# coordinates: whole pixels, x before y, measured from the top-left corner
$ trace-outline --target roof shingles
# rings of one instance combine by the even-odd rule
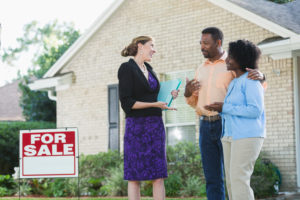
[[[295,1],[283,4],[279,4],[275,3],[265,0],[228,0],[231,2],[243,8],[252,12],[277,24],[298,34],[300,34],[300,0],[295,0]]]

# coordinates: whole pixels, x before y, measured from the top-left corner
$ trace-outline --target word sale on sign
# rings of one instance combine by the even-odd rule
[[[31,134],[29,139],[25,137],[25,140],[30,140],[30,144],[25,146],[24,147],[24,155],[27,156],[36,156],[34,155],[41,156],[62,155],[75,155],[74,148],[74,143],[68,143],[67,144],[66,137],[66,133],[47,133],[43,134]],[[73,136],[74,135],[70,135],[71,142],[72,142]]]
[[[51,177],[78,177],[78,145],[77,128],[69,128],[67,129],[33,130],[29,131],[25,130],[20,131],[20,178]]]

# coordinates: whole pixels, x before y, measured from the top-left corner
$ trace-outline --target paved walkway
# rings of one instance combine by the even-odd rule
[[[292,192],[288,193],[281,194],[278,196],[277,197],[264,199],[265,200],[300,200],[300,193],[290,193]]]

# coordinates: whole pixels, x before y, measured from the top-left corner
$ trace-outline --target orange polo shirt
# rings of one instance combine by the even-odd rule
[[[219,113],[214,111],[209,111],[203,108],[204,106],[216,102],[223,102],[227,93],[227,89],[230,83],[235,77],[235,73],[227,70],[227,67],[225,61],[228,53],[224,52],[221,58],[213,62],[211,62],[207,59],[196,71],[194,78],[199,81],[201,86],[198,95],[193,95],[190,97],[186,98],[186,102],[194,108],[199,116],[205,115],[206,116],[213,116]]]

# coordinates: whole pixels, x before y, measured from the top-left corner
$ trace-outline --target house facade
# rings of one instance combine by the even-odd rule
[[[21,96],[21,92],[19,90],[19,86],[18,88],[19,81],[15,81],[13,82],[5,85],[1,87],[0,88],[0,97],[1,95],[0,102],[0,121],[25,121],[25,117],[23,115],[21,106],[19,101]]]
[[[141,35],[152,35],[155,39],[155,48],[157,52],[154,56],[151,64],[161,81],[181,78],[183,82],[181,86],[181,93],[173,105],[178,108],[178,112],[172,111],[164,112],[164,118],[168,145],[173,145],[180,141],[185,140],[194,142],[198,140],[199,121],[194,111],[186,105],[183,98],[185,77],[193,78],[195,69],[204,61],[199,44],[202,29],[212,26],[220,27],[225,36],[223,46],[226,51],[229,41],[240,39],[246,39],[260,45],[263,53],[259,63],[260,70],[266,75],[268,87],[265,96],[265,101],[267,125],[267,137],[263,146],[263,150],[271,161],[278,166],[282,176],[283,189],[291,189],[300,185],[299,156],[299,102],[298,98],[300,85],[298,80],[300,76],[300,57],[299,32],[291,30],[247,9],[247,7],[234,1],[220,0],[171,0],[155,0],[151,1],[135,0],[114,0],[109,8],[101,15],[87,32],[76,41],[72,47],[60,58],[46,74],[43,79],[36,81],[29,86],[35,90],[47,90],[50,98],[57,101],[57,127],[78,127],[80,151],[85,154],[93,154],[114,149],[122,151],[125,116],[118,103],[118,85],[117,72],[121,63],[126,62],[129,58],[121,57],[120,52],[135,37]]]

